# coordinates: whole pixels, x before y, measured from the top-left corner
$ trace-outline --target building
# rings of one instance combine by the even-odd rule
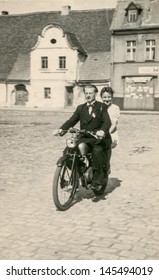
[[[0,106],[16,106],[62,108],[69,106],[74,106],[83,100],[83,95],[82,90],[84,84],[92,82],[98,86],[99,90],[103,86],[110,83],[110,47],[111,43],[110,34],[110,27],[112,20],[114,9],[109,9],[82,11],[72,11],[70,6],[64,6],[61,11],[53,12],[40,12],[17,15],[11,15],[7,12],[3,11],[0,17]]]
[[[143,1],[139,0],[129,1],[118,1],[110,30],[111,30],[111,68],[112,86],[115,91],[115,101],[119,104],[121,109],[150,110],[159,110],[159,19],[158,15],[159,7],[159,0],[145,0]]]

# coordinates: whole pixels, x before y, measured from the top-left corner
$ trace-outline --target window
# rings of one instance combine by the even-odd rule
[[[146,40],[146,55],[145,59],[148,60],[154,60],[155,58],[155,49],[156,45],[155,44],[155,40]]]
[[[136,59],[136,41],[135,40],[133,41],[127,41],[127,61],[135,61]]]
[[[44,98],[47,99],[51,99],[51,88],[47,87],[45,87],[44,90]]]
[[[134,22],[135,22],[139,19],[137,18],[140,17],[140,13],[141,15],[143,9],[142,8],[139,4],[134,4],[136,3],[133,2],[129,3],[129,4],[125,10],[126,10],[126,12],[125,16],[127,17],[127,21],[131,23]]]
[[[59,68],[61,69],[65,69],[66,67],[66,57],[64,56],[60,56],[59,59]]]
[[[41,57],[41,68],[44,69],[48,68],[48,57]]]
[[[53,44],[56,44],[57,40],[56,42],[56,39],[52,38],[54,39],[52,39],[49,41]]]
[[[138,13],[139,12],[135,9],[136,10],[129,10],[128,13],[128,20],[129,22],[133,22],[137,21]]]

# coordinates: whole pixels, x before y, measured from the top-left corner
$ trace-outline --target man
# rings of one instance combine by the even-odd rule
[[[63,130],[67,130],[77,124],[78,121],[80,121],[80,130],[93,131],[98,138],[95,138],[91,136],[84,136],[79,139],[79,144],[84,154],[85,145],[89,148],[92,153],[93,163],[92,161],[93,173],[92,188],[96,189],[100,189],[102,185],[106,185],[106,180],[108,169],[107,164],[107,160],[106,156],[107,156],[106,150],[110,148],[111,142],[109,131],[111,123],[109,116],[107,112],[107,108],[105,104],[98,101],[96,101],[96,97],[98,90],[95,85],[86,85],[84,89],[85,99],[86,97],[86,103],[79,105],[76,109],[72,116],[62,125],[58,131],[63,136]]]

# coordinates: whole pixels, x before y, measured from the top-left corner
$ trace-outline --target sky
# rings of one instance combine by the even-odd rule
[[[32,12],[45,11],[52,11],[61,10],[61,7],[69,5],[69,7],[70,5],[72,10],[78,10],[93,9],[114,8],[116,7],[116,4],[118,0],[0,0],[0,14],[2,10],[3,11],[8,11],[10,15],[11,14],[28,13]]]

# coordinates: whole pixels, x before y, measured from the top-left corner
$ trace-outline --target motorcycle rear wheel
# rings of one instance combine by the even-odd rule
[[[78,177],[77,170],[74,165],[74,167],[73,169],[68,165],[67,164],[67,160],[63,162],[61,166],[57,166],[55,172],[53,182],[52,192],[53,196],[53,200],[55,205],[58,210],[63,211],[69,209],[73,201],[76,190],[78,186]]]

